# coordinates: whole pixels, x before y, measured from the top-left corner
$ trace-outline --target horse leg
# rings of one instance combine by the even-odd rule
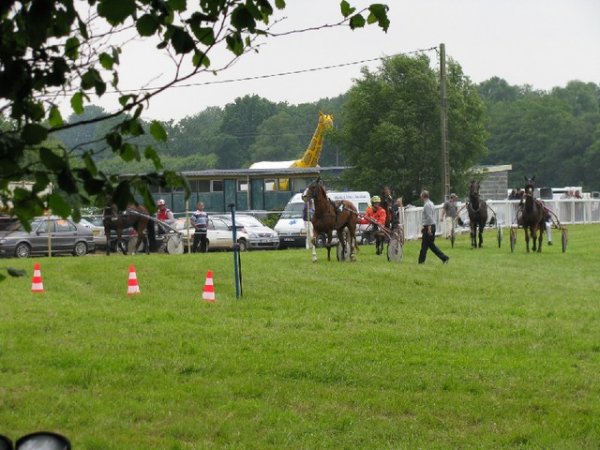
[[[540,253],[542,252],[543,232],[543,228],[542,227],[538,227],[539,236],[538,239],[538,247],[537,252]]]
[[[482,248],[483,240],[483,232],[485,224],[480,224],[479,227],[479,248]]]
[[[476,239],[476,227],[472,227],[474,226],[472,224],[470,228],[471,247],[472,249],[477,247]]]
[[[529,231],[527,227],[524,227],[525,236],[526,248],[527,253],[531,252],[530,251],[529,246]]]
[[[110,254],[110,229],[105,227],[106,246],[106,256],[109,256]]]

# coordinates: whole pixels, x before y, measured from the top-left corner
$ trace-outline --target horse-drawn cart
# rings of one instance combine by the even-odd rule
[[[362,242],[369,242],[369,236],[371,235],[376,236],[377,232],[382,236],[384,241],[387,242],[387,259],[391,262],[401,262],[403,255],[403,247],[405,242],[404,227],[404,222],[401,218],[397,226],[390,228],[380,224],[372,218],[359,214],[359,218],[368,220],[370,224],[369,228],[366,230],[367,236]],[[377,242],[376,245],[380,245]]]
[[[568,240],[568,230],[560,222],[557,215],[550,209],[544,206],[545,212],[549,217],[551,222],[550,227],[560,230],[561,234],[561,242],[562,252],[565,253],[567,248]],[[517,231],[519,228],[523,228],[522,219],[523,207],[521,206],[517,211],[515,219],[510,228],[510,247],[511,253],[515,251],[517,236]]]

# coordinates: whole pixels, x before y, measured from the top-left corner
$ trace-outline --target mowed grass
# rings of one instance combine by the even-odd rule
[[[445,239],[437,242],[452,259],[446,267],[430,252],[426,265],[416,265],[420,243],[408,242],[402,264],[389,263],[370,246],[361,247],[357,263],[326,262],[324,249],[314,265],[307,250],[243,253],[244,298],[235,300],[232,253],[181,255],[59,257],[0,261],[29,271],[25,279],[6,279],[0,286],[0,432],[14,438],[36,430],[52,430],[68,435],[76,449],[211,449],[355,448],[376,449],[419,448],[599,448],[600,435],[600,225],[569,226],[569,249],[563,255],[556,230],[554,247],[544,245],[543,254],[526,254],[522,229],[513,255],[506,240],[499,250],[493,232],[486,232],[484,249],[470,250],[467,236],[461,236],[453,250]],[[200,300],[208,269],[213,270],[217,303],[210,304]],[[45,294],[30,293],[33,262],[41,262]],[[142,294],[127,297],[128,266],[134,262]]]

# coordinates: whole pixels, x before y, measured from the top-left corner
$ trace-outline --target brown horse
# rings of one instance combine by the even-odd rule
[[[534,199],[533,195],[535,188],[535,176],[531,178],[524,177],[525,183],[525,189],[524,204],[521,205],[521,218],[520,223],[523,227],[525,231],[526,250],[529,254],[529,240],[530,234],[533,240],[532,251],[542,252],[543,232],[545,228],[545,220],[546,214],[544,205],[540,200]],[[539,231],[539,236],[536,235]]]
[[[103,217],[103,224],[107,241],[106,254],[110,256],[110,235],[111,230],[115,230],[117,234],[117,249],[121,250],[123,254],[127,254],[127,249],[124,244],[122,238],[123,230],[129,227],[133,227],[137,233],[134,253],[138,251],[143,242],[145,245],[145,251],[148,255],[150,248],[150,243],[155,242],[155,235],[154,224],[150,217],[147,209],[141,205],[130,205],[124,212],[118,212],[116,205],[105,206]],[[149,234],[146,235],[146,229]]]
[[[342,249],[342,259],[344,261],[347,244],[350,246],[350,253],[349,257],[353,262],[355,259],[356,241],[355,232],[358,219],[358,212],[352,202],[344,200],[334,202],[327,197],[326,191],[319,178],[308,186],[303,195],[304,202],[313,199],[315,211],[311,219],[315,237],[322,233],[326,233],[327,237],[327,257],[330,262],[330,253],[333,234],[333,230],[335,230]],[[314,238],[311,242],[313,263],[317,261]],[[346,238],[345,228],[349,237]],[[347,243],[345,239],[350,239]]]
[[[469,217],[470,226],[471,248],[481,248],[483,244],[483,232],[488,219],[487,203],[480,199],[479,191],[480,189],[480,182],[477,180],[472,180],[470,184],[469,193],[469,198],[467,204],[467,209]]]

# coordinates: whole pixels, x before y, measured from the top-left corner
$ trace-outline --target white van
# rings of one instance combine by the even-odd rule
[[[302,199],[302,193],[297,193],[290,199],[274,229],[279,234],[280,240],[280,248],[295,247],[305,247],[307,230],[306,224],[303,218],[304,201]],[[333,200],[347,200],[351,201],[360,213],[364,213],[370,204],[371,195],[367,191],[354,191],[340,192],[332,191],[327,193],[328,197]]]

